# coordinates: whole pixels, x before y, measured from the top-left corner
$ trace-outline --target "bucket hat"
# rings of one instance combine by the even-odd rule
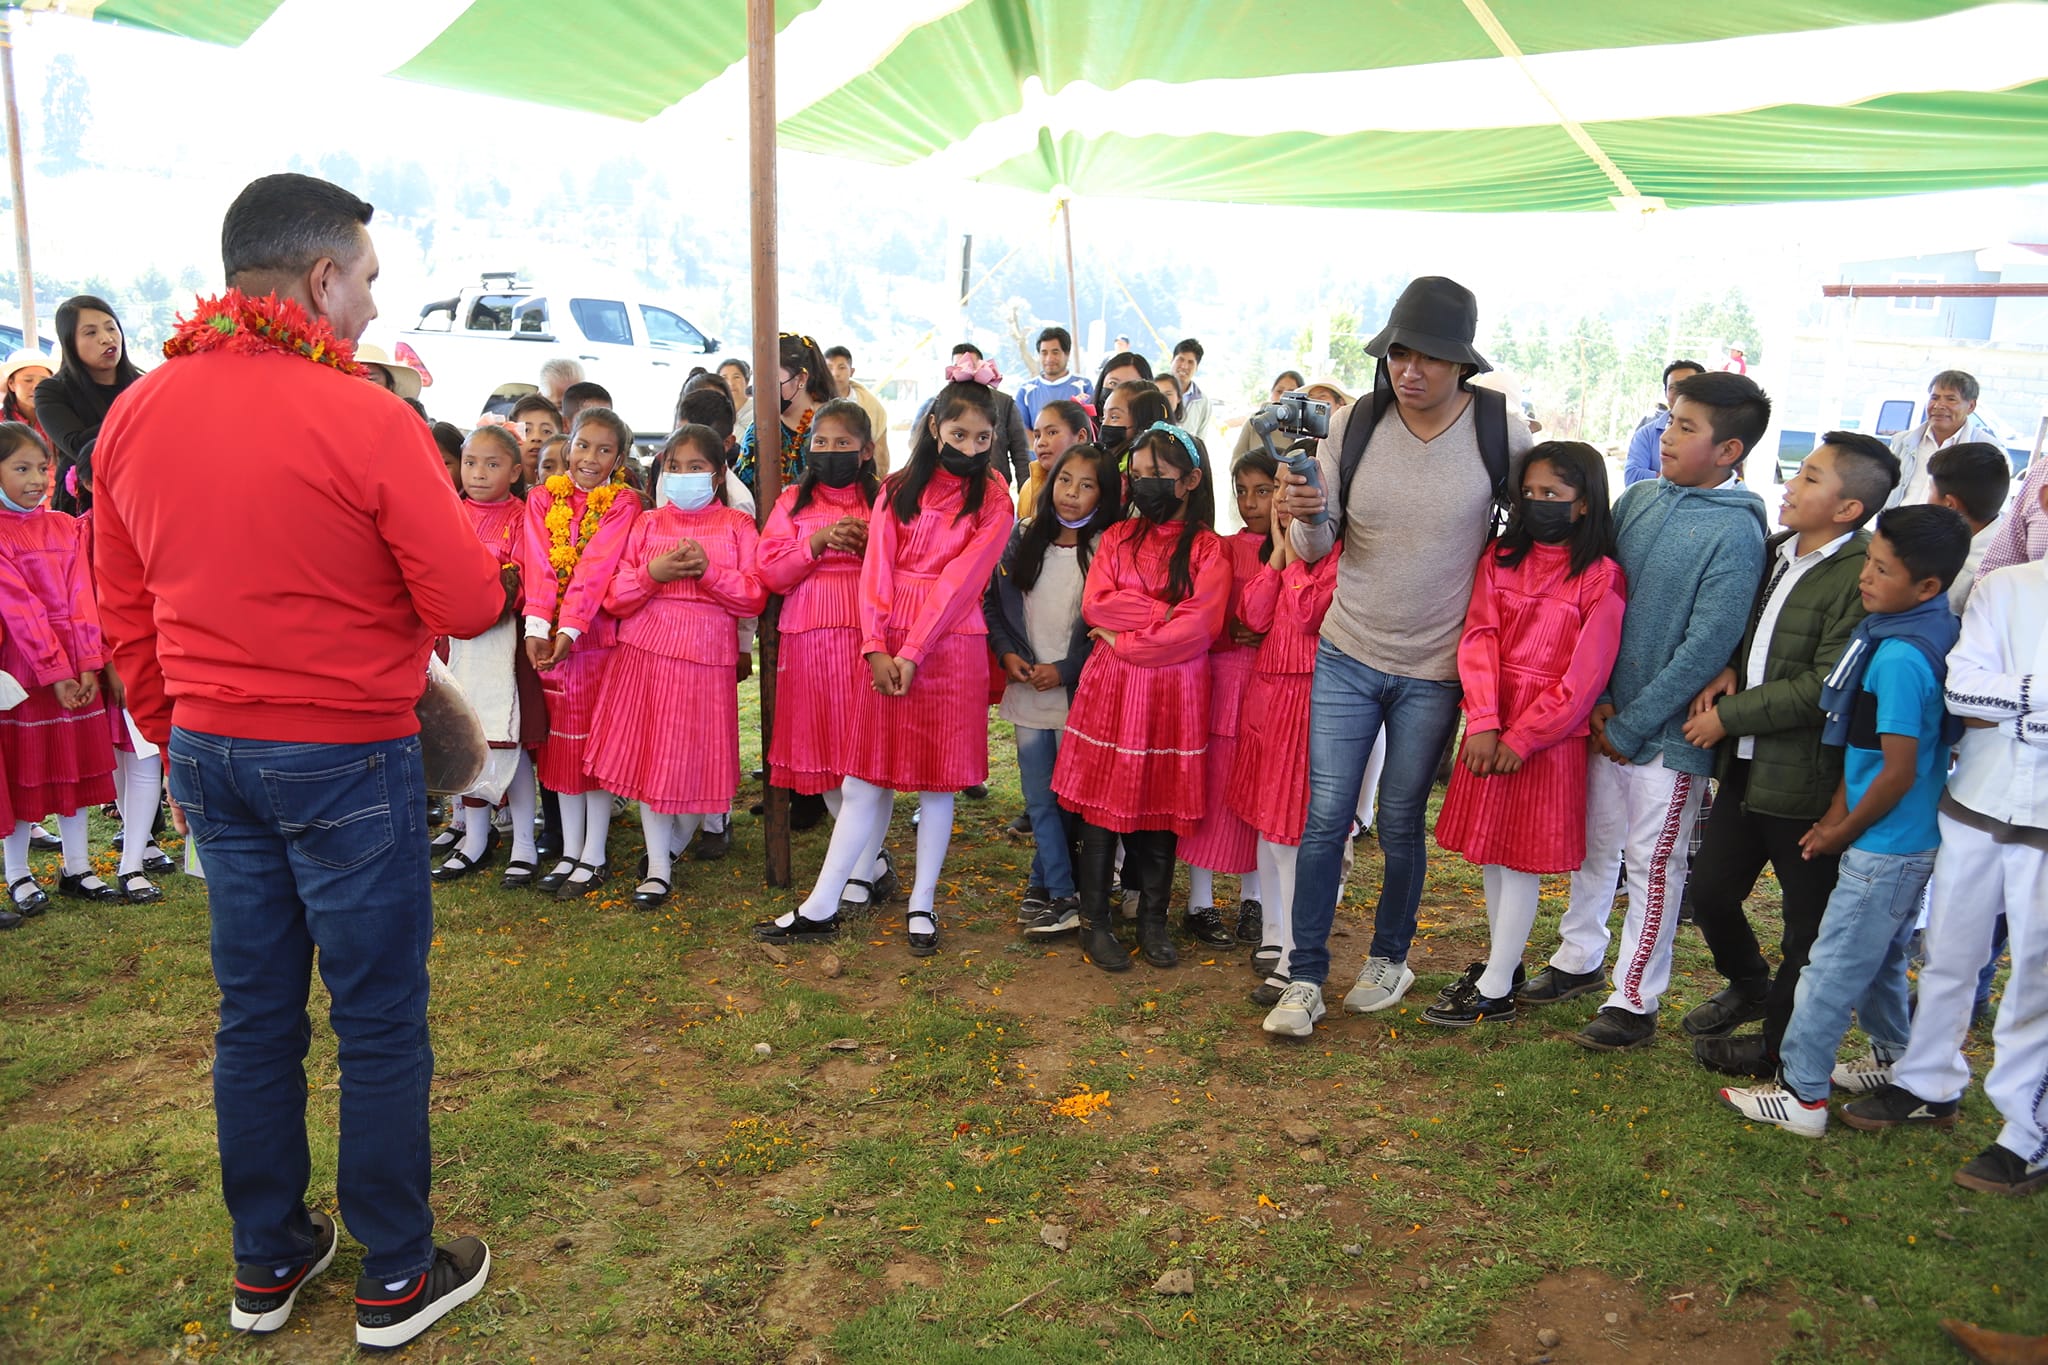
[[[1435,359],[1472,364],[1482,373],[1493,367],[1473,346],[1477,328],[1477,303],[1471,291],[1447,277],[1427,276],[1410,281],[1396,302],[1384,328],[1364,346],[1367,353],[1383,361],[1390,347],[1397,344]]]

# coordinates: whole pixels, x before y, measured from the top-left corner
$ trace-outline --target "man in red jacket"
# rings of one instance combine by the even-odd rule
[[[251,183],[229,208],[222,231],[228,295],[202,300],[165,349],[170,360],[127,390],[104,424],[97,448],[96,572],[107,634],[137,722],[169,755],[170,791],[204,860],[210,899],[212,963],[222,995],[214,1076],[218,1145],[236,1261],[232,1324],[264,1333],[284,1326],[299,1288],[333,1259],[335,1223],[305,1203],[311,1168],[305,1122],[309,976],[317,947],[342,1072],[337,1193],[349,1229],[366,1247],[357,1291],[359,1344],[399,1346],[482,1288],[489,1251],[473,1236],[436,1247],[429,1203],[427,956],[433,933],[422,750],[414,714],[433,637],[478,635],[507,608],[496,562],[471,533],[426,426],[394,395],[360,377],[352,345],[375,314],[371,205],[317,178],[276,174]]]

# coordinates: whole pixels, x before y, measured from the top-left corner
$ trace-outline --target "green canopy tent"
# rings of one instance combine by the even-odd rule
[[[560,66],[605,71],[605,80],[545,82],[517,92],[525,101],[748,136],[751,145],[755,368],[773,374],[776,327],[775,145],[1051,193],[1201,199],[1247,203],[1477,212],[1623,210],[1852,198],[2048,181],[2048,0],[1724,0],[1712,6],[1654,8],[1635,0],[1202,0],[696,0],[583,0],[571,10],[539,0],[357,0],[345,21],[375,28],[398,78],[503,95],[504,75],[542,46]],[[7,8],[58,11],[236,46],[334,22],[326,0],[6,0]],[[787,839],[770,795],[769,880],[787,882]],[[763,507],[772,502],[777,472],[766,462]]]

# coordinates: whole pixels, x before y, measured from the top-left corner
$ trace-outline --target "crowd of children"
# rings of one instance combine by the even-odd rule
[[[886,844],[896,794],[916,793],[919,819],[904,930],[913,956],[936,952],[954,795],[987,777],[991,670],[1014,742],[1033,854],[1017,917],[1028,939],[1076,933],[1085,960],[1110,973],[1179,961],[1171,910],[1177,864],[1191,869],[1181,935],[1209,949],[1246,946],[1268,1032],[1306,1036],[1322,1013],[1289,988],[1318,641],[1340,557],[1302,558],[1275,458],[1254,444],[1221,470],[1154,381],[1134,377],[1033,404],[1033,461],[1015,501],[989,455],[1003,417],[986,361],[953,366],[898,471],[879,478],[872,419],[857,401],[825,397],[813,342],[783,338],[784,488],[758,533],[731,396],[715,375],[689,387],[646,479],[627,479],[632,433],[611,409],[586,403],[569,419],[539,395],[460,439],[451,467],[478,538],[498,557],[513,604],[494,628],[442,651],[482,720],[492,756],[436,846],[436,881],[472,876],[509,834],[502,883],[570,900],[608,879],[614,800],[638,803],[646,857],[629,903],[652,911],[673,896],[677,861],[705,821],[722,822],[742,781],[737,702],[753,619],[779,598],[777,682],[766,761],[773,782],[824,802],[833,832],[808,896],[753,932],[773,943],[822,941],[901,890]],[[1577,441],[1539,444],[1515,468],[1503,527],[1482,551],[1456,655],[1464,723],[1435,839],[1482,870],[1489,948],[1420,1015],[1444,1028],[1500,1027],[1526,1008],[1601,997],[1575,1042],[1609,1052],[1654,1041],[1684,893],[1726,985],[1681,1021],[1702,1066],[1749,1083],[1719,1094],[1748,1120],[1819,1137],[1834,1089],[1853,1128],[1951,1124],[1969,1073],[1960,1050],[2002,943],[2013,955],[1987,1090],[2006,1120],[1998,1141],[1957,1177],[1973,1187],[2020,1193],[2048,1183],[2048,714],[2048,564],[2029,562],[1973,578],[2010,486],[2002,450],[1958,444],[1932,458],[1929,501],[1889,509],[1900,461],[1872,437],[1830,432],[1785,485],[1775,518],[1735,473],[1768,426],[1769,400],[1746,375],[1704,372],[1674,384],[1659,473],[1611,499],[1603,457]],[[148,902],[161,763],[125,720],[93,604],[89,520],[45,510],[50,453],[32,426],[0,424],[0,782],[9,928],[49,904],[26,862],[34,822],[57,816],[66,896]],[[118,799],[124,851],[116,884],[91,873],[84,812]],[[1544,875],[1571,878],[1555,950],[1533,974],[1524,965]],[[1775,972],[1743,910],[1768,865],[1782,893]],[[1215,875],[1238,878],[1234,923],[1216,907]],[[1217,534],[1216,501],[1233,493],[1243,530]],[[1710,780],[1718,789],[1696,853],[1688,852]],[[1838,1059],[1852,1025],[1868,1039],[1866,1056]],[[1135,908],[1136,953],[1117,933],[1124,905]],[[1609,968],[1618,886],[1627,908]]]

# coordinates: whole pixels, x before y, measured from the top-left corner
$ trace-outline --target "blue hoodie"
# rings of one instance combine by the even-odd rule
[[[1618,708],[1605,729],[1609,742],[1633,763],[1647,764],[1661,757],[1669,770],[1705,777],[1714,771],[1713,753],[1688,742],[1681,733],[1690,701],[1728,664],[1740,644],[1762,574],[1767,523],[1763,499],[1740,485],[1696,489],[1661,479],[1631,485],[1615,507],[1619,561],[1627,578],[1627,603],[1617,661],[1602,701]]]

